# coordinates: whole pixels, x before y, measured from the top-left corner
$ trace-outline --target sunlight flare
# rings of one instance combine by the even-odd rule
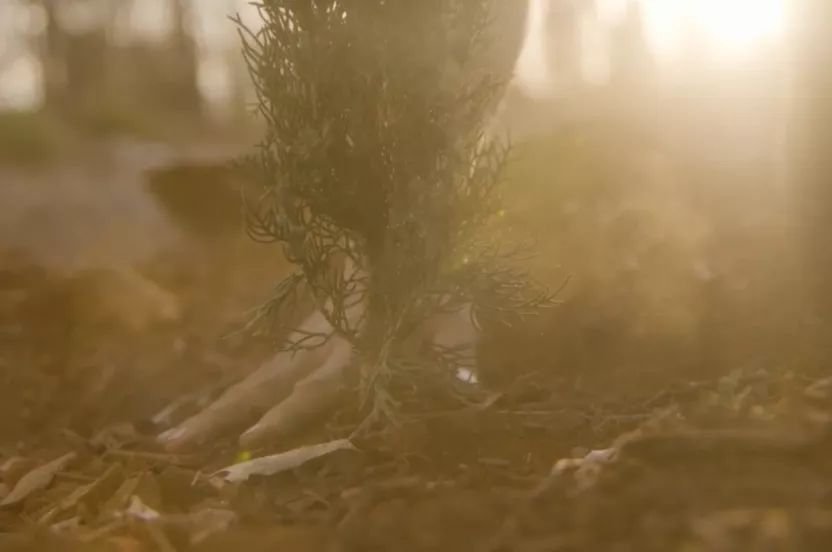
[[[698,33],[711,54],[717,59],[747,55],[762,46],[777,41],[784,30],[785,0],[641,0],[647,35],[655,54],[661,57],[674,57],[683,46],[686,34],[690,31]]]

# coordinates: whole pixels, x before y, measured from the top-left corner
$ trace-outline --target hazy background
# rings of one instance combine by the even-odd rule
[[[666,93],[680,99],[693,96],[735,104],[754,103],[752,110],[759,114],[761,101],[770,101],[781,94],[781,82],[772,80],[778,71],[779,48],[784,28],[784,0],[530,0],[524,47],[516,67],[517,83],[523,94],[540,100],[584,95],[586,86],[598,87],[608,84],[627,49],[620,46],[627,33],[640,33],[647,54],[652,83],[672,88]],[[243,0],[62,0],[58,2],[31,0],[5,0],[0,7],[0,108],[32,109],[43,104],[47,93],[43,40],[47,29],[47,8],[52,4],[63,33],[77,38],[103,29],[112,49],[151,48],[176,39],[177,25],[195,45],[194,75],[200,93],[214,117],[228,117],[245,96],[248,80],[241,65],[235,28],[226,16],[238,11],[249,24],[257,26],[256,10]],[[745,109],[731,125],[735,129],[759,123],[758,117],[744,117]],[[182,12],[177,24],[177,5]]]
[[[188,6],[187,32],[198,44],[198,76],[200,90],[209,102],[218,107],[229,101],[237,80],[242,80],[237,67],[242,61],[239,55],[239,42],[234,23],[228,20],[229,14],[240,13],[252,26],[257,24],[256,11],[246,2],[238,0],[203,0]],[[29,109],[42,105],[44,93],[42,68],[36,43],[46,28],[46,14],[42,3],[23,0],[5,0],[0,8],[0,23],[3,38],[0,71],[0,100],[2,107]],[[91,31],[102,24],[110,24],[109,35],[118,46],[166,41],[174,28],[173,2],[166,0],[103,0],[81,1],[69,0],[60,3],[61,18],[67,32],[80,34]]]

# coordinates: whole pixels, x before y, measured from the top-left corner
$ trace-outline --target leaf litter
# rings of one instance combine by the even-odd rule
[[[357,450],[353,444],[347,439],[339,439],[328,442],[301,447],[282,453],[253,459],[230,465],[217,471],[214,475],[219,475],[227,482],[244,482],[254,475],[270,476],[296,468],[311,460],[327,455],[339,450]]]
[[[147,449],[127,431],[110,432],[106,448],[93,455],[78,448],[38,464],[20,459],[3,463],[29,468],[12,477],[0,516],[1,535],[29,535],[37,525],[62,542],[81,546],[80,550],[201,551],[276,549],[324,552],[335,543],[344,550],[399,550],[402,542],[420,543],[413,550],[597,550],[610,542],[631,543],[631,550],[665,550],[672,544],[698,550],[760,549],[757,543],[784,542],[793,550],[824,550],[805,543],[832,543],[832,514],[824,505],[824,489],[832,487],[832,469],[828,461],[832,441],[823,430],[799,420],[819,418],[794,400],[790,414],[782,408],[782,396],[772,396],[770,382],[761,388],[741,378],[734,391],[715,402],[713,390],[725,389],[724,381],[680,397],[668,394],[667,403],[650,406],[654,414],[637,416],[612,410],[621,406],[593,404],[602,432],[595,436],[603,448],[576,446],[567,426],[557,434],[561,405],[537,403],[508,407],[500,401],[456,419],[452,413],[427,417],[428,426],[403,426],[395,432],[368,437],[358,447],[349,439],[331,439],[210,469],[210,454],[184,464],[179,457]],[[776,404],[789,430],[776,429],[769,419],[761,423],[757,412]],[[540,418],[551,408],[551,436],[540,438]],[[231,459],[240,457],[230,445],[215,454]],[[809,386],[812,404],[818,404],[818,385]],[[624,432],[612,419],[634,420]],[[67,439],[68,446],[84,447],[78,439]],[[731,421],[715,428],[713,420]],[[685,504],[685,513],[672,505]],[[498,457],[500,462],[478,461]]]
[[[0,507],[7,507],[21,502],[37,491],[44,489],[50,485],[57,474],[66,468],[78,455],[74,452],[70,452],[46,464],[39,466],[26,474],[20,479],[11,491],[0,503]]]

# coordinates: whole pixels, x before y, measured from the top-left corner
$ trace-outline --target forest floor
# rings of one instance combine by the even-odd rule
[[[149,233],[165,217],[116,192],[112,202],[128,201],[130,208],[113,217],[69,216],[60,228],[65,201],[31,202],[26,213],[5,211],[0,219],[4,249],[0,277],[0,550],[163,551],[290,550],[294,551],[445,550],[484,552],[582,550],[648,551],[829,550],[832,540],[832,437],[826,428],[832,409],[832,381],[814,380],[789,371],[737,370],[694,382],[689,372],[645,382],[645,371],[621,372],[596,382],[550,376],[559,369],[546,343],[538,343],[539,366],[524,371],[530,375],[493,387],[490,400],[483,405],[431,413],[276,474],[237,481],[224,469],[262,455],[342,438],[348,433],[349,405],[324,424],[268,451],[240,451],[232,434],[190,454],[167,454],[154,443],[156,433],[214,396],[230,378],[250,370],[268,355],[268,344],[224,335],[245,309],[254,306],[285,267],[252,245],[182,245],[173,228]],[[47,245],[57,234],[67,239],[54,249],[66,253],[68,228],[98,223],[79,239],[84,244],[103,232],[120,236],[109,249],[96,245],[97,259],[126,255],[123,261],[68,269],[50,256]],[[119,267],[136,265],[170,296],[122,282]],[[4,172],[3,193],[31,194],[31,175]],[[56,182],[68,179],[64,172],[41,197],[88,193]],[[21,234],[21,221],[31,221],[32,227]]]

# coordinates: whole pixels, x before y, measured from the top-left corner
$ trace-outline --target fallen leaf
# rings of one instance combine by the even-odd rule
[[[130,503],[125,512],[126,516],[148,521],[158,520],[161,516],[159,512],[145,504],[140,497],[136,495],[132,495],[130,499]]]
[[[311,460],[327,455],[339,450],[358,450],[348,439],[340,439],[324,443],[301,447],[279,454],[258,458],[226,467],[217,471],[214,475],[221,474],[224,480],[230,482],[238,482],[247,480],[251,475],[272,475],[296,468]]]
[[[122,470],[120,465],[116,464],[110,466],[104,474],[95,481],[89,484],[77,488],[46,513],[38,522],[42,524],[47,523],[51,523],[55,516],[62,512],[75,507],[80,503],[96,506],[98,504],[92,504],[102,500],[107,496],[112,495],[118,488],[122,480]]]
[[[71,533],[78,530],[81,526],[82,521],[80,517],[76,516],[59,522],[51,525],[51,530],[58,534],[66,534]]]
[[[80,500],[89,492],[91,485],[84,486],[78,487],[75,490],[55,505],[50,507],[47,512],[38,519],[38,524],[52,524],[57,515],[77,505]]]
[[[10,493],[0,502],[0,506],[8,506],[16,504],[24,500],[33,493],[43,489],[50,485],[55,476],[67,466],[72,461],[76,458],[76,452],[70,452],[53,461],[38,467],[29,472],[20,479]]]
[[[129,508],[134,496],[150,509],[161,510],[161,491],[158,483],[154,475],[146,472],[132,478],[125,480],[100,510],[100,517],[105,518],[119,517],[124,509]]]
[[[128,505],[130,498],[134,493],[139,484],[140,477],[136,476],[123,481],[110,498],[102,505],[100,516],[103,518],[112,518],[124,508]]]
[[[113,496],[123,482],[125,476],[123,467],[119,464],[113,464],[94,482],[91,485],[83,501],[89,505],[94,506],[97,512],[106,500]]]
[[[15,456],[13,456],[5,460],[0,466],[0,480],[1,478],[6,485],[13,486],[26,473],[32,468],[33,464],[30,460]]]
[[[134,491],[133,494],[140,499],[142,503],[155,510],[162,511],[162,495],[161,488],[156,476],[150,472],[142,474]],[[130,500],[132,501],[132,496]]]

